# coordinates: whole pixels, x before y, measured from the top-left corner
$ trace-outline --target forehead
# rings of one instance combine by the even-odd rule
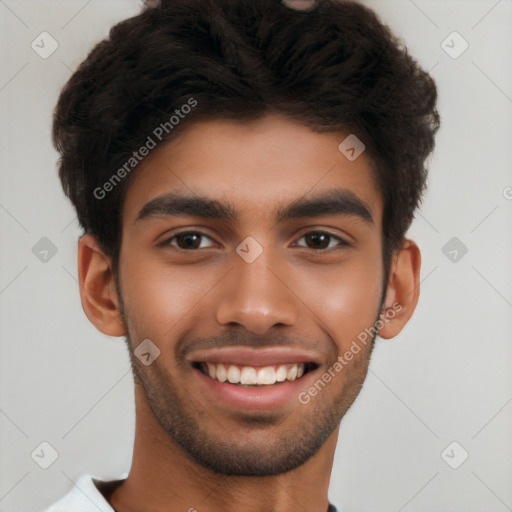
[[[334,132],[320,133],[287,118],[272,114],[251,123],[220,119],[196,122],[187,127],[175,140],[152,150],[135,171],[125,198],[123,210],[123,223],[133,222],[147,203],[163,195],[173,193],[206,197],[229,203],[236,217],[241,212],[261,218],[276,216],[288,204],[301,198],[319,195],[334,190],[343,190],[366,204],[376,224],[380,225],[382,217],[382,197],[375,178],[370,157],[364,151],[354,160],[349,159],[338,147],[351,134]]]

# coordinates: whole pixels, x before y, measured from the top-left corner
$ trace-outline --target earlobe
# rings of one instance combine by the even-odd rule
[[[411,240],[405,239],[401,247],[392,258],[387,290],[383,308],[380,316],[379,330],[378,335],[382,338],[389,339],[395,337],[403,328],[412,316],[418,302],[420,289],[421,254],[418,246]]]
[[[83,235],[78,241],[78,273],[82,306],[88,318],[102,333],[112,336],[122,336],[127,333],[122,318],[116,286],[110,258],[104,252],[96,240],[92,235]]]

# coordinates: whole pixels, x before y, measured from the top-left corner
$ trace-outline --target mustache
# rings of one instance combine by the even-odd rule
[[[235,331],[223,332],[216,335],[204,337],[183,337],[178,343],[176,347],[176,356],[178,361],[184,361],[188,353],[198,350],[211,349],[243,345],[249,348],[280,347],[303,349],[313,351],[325,356],[333,356],[336,352],[336,345],[332,339],[321,341],[317,338],[312,338],[304,335],[298,336],[294,335],[272,334],[258,335],[245,330]]]

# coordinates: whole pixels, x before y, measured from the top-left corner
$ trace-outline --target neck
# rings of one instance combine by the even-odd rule
[[[292,471],[274,476],[256,477],[232,476],[217,474],[193,461],[159,424],[147,403],[143,390],[136,384],[135,389],[136,412],[136,431],[132,464],[128,478],[115,488],[105,492],[105,497],[117,512],[139,512],[144,510],[169,511],[171,506],[175,511],[232,512],[243,510],[247,512],[262,512],[270,510],[281,512],[290,512],[302,509],[312,512],[326,512],[328,508],[328,490],[339,427],[332,432],[316,454],[305,463]]]

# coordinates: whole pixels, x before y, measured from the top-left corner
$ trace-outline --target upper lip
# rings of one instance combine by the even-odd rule
[[[318,356],[308,351],[284,347],[267,347],[255,349],[249,348],[245,346],[231,346],[222,348],[200,350],[194,351],[187,356],[187,360],[192,363],[197,363],[208,362],[218,364],[223,363],[244,366],[268,366],[277,364],[294,363],[314,363],[318,365]]]

